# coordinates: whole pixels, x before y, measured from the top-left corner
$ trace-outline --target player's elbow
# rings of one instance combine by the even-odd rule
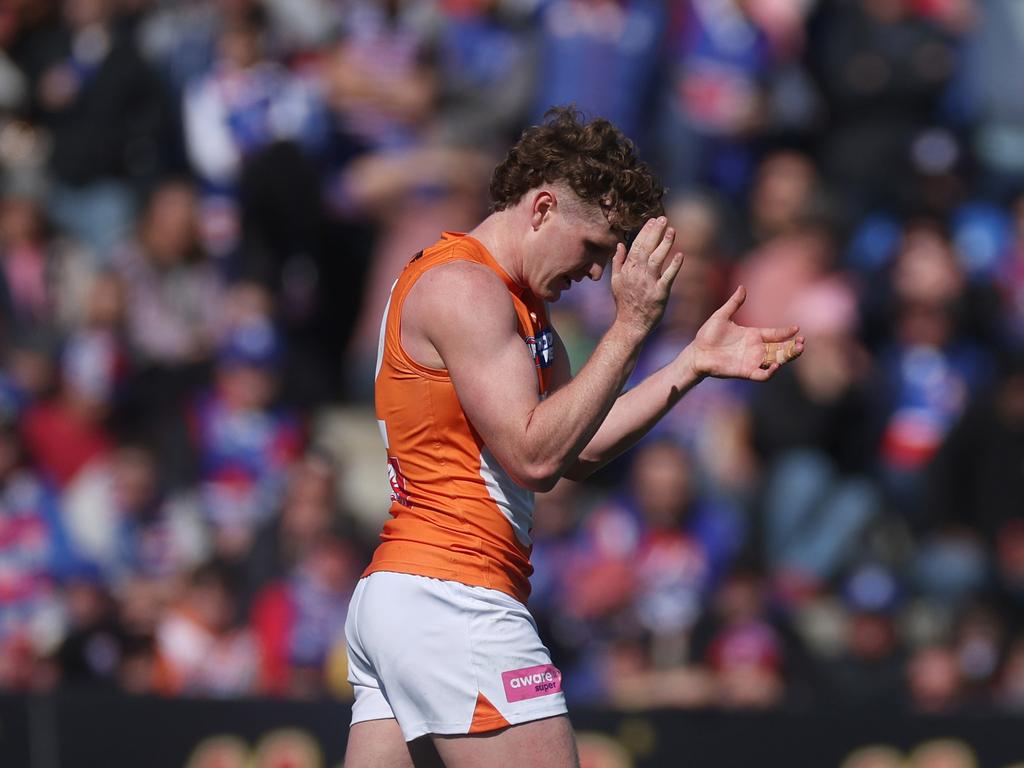
[[[494,455],[507,475],[519,486],[532,492],[545,492],[551,490],[563,474],[565,467],[556,456],[545,455],[539,451],[535,452],[523,446],[514,446],[506,445],[503,450],[495,450]]]
[[[533,463],[522,466],[516,474],[516,482],[523,487],[534,492],[545,492],[550,491],[561,477],[561,468],[553,463],[544,462],[540,463]]]

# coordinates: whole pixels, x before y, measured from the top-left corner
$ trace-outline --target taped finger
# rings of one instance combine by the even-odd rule
[[[768,342],[764,343],[764,354],[761,366],[763,368],[767,368],[774,364],[782,365],[800,355],[797,346],[795,339],[783,342]]]

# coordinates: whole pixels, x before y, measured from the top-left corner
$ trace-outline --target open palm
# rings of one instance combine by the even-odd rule
[[[699,329],[691,345],[695,372],[702,376],[745,378],[757,381],[764,381],[770,378],[780,366],[779,362],[765,363],[768,346],[793,341],[790,353],[785,355],[785,362],[796,357],[803,351],[804,338],[795,336],[799,329],[795,326],[775,328],[758,328],[741,326],[732,321],[732,317],[745,300],[746,292],[744,286],[739,286],[733,294]],[[773,353],[771,359],[776,359]]]

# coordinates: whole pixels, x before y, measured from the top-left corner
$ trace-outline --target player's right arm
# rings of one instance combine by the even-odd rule
[[[642,343],[662,315],[670,286],[682,262],[681,254],[667,259],[673,236],[663,220],[651,220],[627,254],[621,245],[612,261],[617,317],[582,370],[567,384],[542,401],[538,394],[535,363],[517,330],[515,309],[505,285],[489,268],[467,262],[454,262],[429,270],[417,282],[404,303],[402,340],[409,352],[426,341],[448,371],[466,416],[505,470],[519,485],[534,490],[548,490],[573,465],[608,413],[632,371]]]

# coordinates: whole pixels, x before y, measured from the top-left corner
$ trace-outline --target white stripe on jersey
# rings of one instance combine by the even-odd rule
[[[512,526],[517,539],[525,547],[530,547],[532,543],[531,531],[534,505],[534,493],[517,485],[505,471],[490,451],[483,446],[480,457],[480,471],[489,495]]]
[[[389,296],[388,301],[384,309],[379,335],[377,357],[375,371],[375,380],[379,375],[383,361],[387,323],[393,290],[398,281],[396,280],[392,285],[389,291]]]

